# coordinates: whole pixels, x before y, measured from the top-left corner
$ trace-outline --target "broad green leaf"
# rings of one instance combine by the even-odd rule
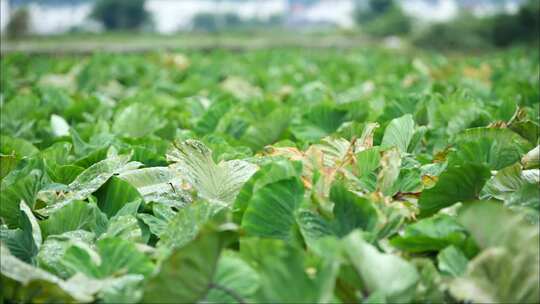
[[[227,205],[232,203],[243,184],[254,174],[257,169],[256,165],[240,160],[234,160],[223,162],[216,164],[212,158],[212,152],[201,142],[194,140],[188,140],[180,143],[176,143],[172,149],[167,153],[167,159],[174,163],[170,166],[179,172],[185,178],[187,182],[197,190],[199,195],[203,198]]]
[[[1,144],[0,149],[1,153],[7,155],[14,155],[18,159],[25,157],[31,156],[39,153],[39,150],[33,145],[29,142],[23,139],[19,138],[15,138],[3,135],[1,135],[0,140]]]
[[[365,192],[374,192],[377,187],[377,174],[376,170],[380,165],[381,158],[380,147],[373,147],[366,150],[360,152],[356,154],[356,167],[358,171],[358,180],[356,181],[361,189]]]
[[[162,262],[156,274],[149,279],[144,289],[143,303],[192,303],[202,300],[209,290],[217,268],[221,252],[226,240],[226,235],[221,235],[227,232],[215,233],[206,233],[202,232],[189,244],[172,252],[172,254]]]
[[[101,289],[98,295],[102,299],[103,303],[117,304],[118,303],[139,303],[143,295],[142,285],[143,285],[144,276],[135,274],[129,274],[116,278],[107,280],[103,287]]]
[[[395,195],[396,193],[409,194],[419,193],[423,190],[422,177],[421,170],[417,168],[413,168],[409,169],[401,169],[399,175],[397,179],[394,183],[391,189],[386,195]]]
[[[496,199],[504,201],[507,206],[529,207],[535,210],[540,210],[540,199],[538,195],[538,185],[540,176],[538,169],[522,170],[520,164],[516,163],[497,172],[486,184],[482,190],[481,197],[483,199]]]
[[[0,153],[0,181],[13,170],[16,166],[18,160],[14,154],[5,155],[5,154]]]
[[[105,278],[114,274],[119,273],[140,274],[148,277],[152,273],[154,266],[150,259],[136,248],[135,244],[127,240],[116,238],[107,238],[96,241],[96,251],[88,246],[80,243],[75,243],[65,251],[61,263],[73,271],[80,272],[90,277],[97,278]]]
[[[456,277],[462,276],[465,272],[467,266],[468,260],[464,253],[458,248],[452,245],[447,247],[443,250],[437,255],[438,266],[441,271],[442,272],[450,275]]]
[[[227,101],[215,101],[195,124],[194,131],[200,134],[208,134],[214,131],[218,124],[220,120],[230,109],[232,105],[231,101],[225,100]]]
[[[458,135],[455,140],[456,146],[456,151],[449,156],[449,165],[465,164],[467,162],[479,164],[487,164],[491,169],[498,170],[514,163],[520,160],[522,155],[532,148],[530,144],[520,136],[508,129],[492,128],[477,128],[466,130]]]
[[[179,210],[175,216],[169,221],[164,231],[159,234],[160,240],[158,245],[171,249],[183,247],[195,238],[199,233],[200,229],[218,213],[224,208],[223,206],[202,201],[197,201]]]
[[[407,114],[399,118],[394,119],[390,122],[385,131],[384,136],[380,145],[384,148],[396,147],[399,152],[403,153],[407,152],[408,147],[413,137],[414,133],[415,123],[411,114]]]
[[[283,180],[265,185],[254,193],[244,214],[242,221],[242,226],[248,235],[270,238],[275,238],[290,241],[293,236],[293,230],[295,223],[295,213],[302,200],[304,191],[303,186],[298,178],[292,178]]]
[[[52,214],[48,219],[39,222],[43,235],[45,238],[50,235],[59,235],[69,231],[82,230],[93,232],[97,235],[99,235],[107,230],[107,218],[94,203],[89,203],[82,201],[73,201]]]
[[[490,176],[490,172],[487,166],[468,163],[462,165],[454,166],[447,168],[439,177],[437,184],[432,188],[423,191],[418,202],[420,209],[420,215],[425,217],[437,212],[439,210],[452,205],[457,202],[463,202],[477,199],[483,186]]]
[[[530,208],[534,210],[536,216],[538,216],[538,211],[540,211],[540,198],[538,194],[538,182],[534,183],[526,183],[516,192],[509,198],[508,202],[508,206],[515,207],[525,207]]]
[[[20,207],[20,228],[10,230],[0,227],[0,239],[14,256],[23,261],[28,263],[35,264],[35,258],[42,244],[42,236],[40,228],[36,219],[32,212],[25,202],[21,201],[19,205]]]
[[[516,256],[503,248],[496,247],[487,249],[470,262],[468,266],[464,277],[455,279],[450,286],[450,291],[457,299],[482,303],[537,303],[540,299],[538,263],[538,256],[528,256],[520,255]]]
[[[101,235],[100,234],[100,239],[115,237],[135,242],[143,242],[142,234],[142,230],[139,226],[137,219],[134,215],[116,215],[109,221],[107,230]]]
[[[73,243],[80,242],[90,244],[94,242],[95,237],[94,233],[83,230],[76,230],[67,232],[60,235],[50,235],[43,244],[37,256],[37,260],[39,267],[48,271],[64,279],[66,279],[73,275],[73,271],[61,263],[63,257],[65,252]]]
[[[256,302],[275,303],[308,303],[327,302],[331,300],[328,297],[328,293],[333,294],[333,289],[337,273],[336,269],[331,269],[335,272],[330,271],[324,263],[324,259],[315,260],[311,267],[305,267],[307,258],[303,251],[298,248],[279,240],[265,239],[247,238],[241,241],[241,254],[245,259],[253,261],[253,265],[256,265],[255,269],[258,273],[260,278],[261,286],[256,295],[257,298]],[[330,256],[336,261],[336,257]]]
[[[414,266],[396,255],[381,253],[374,247],[363,240],[360,232],[355,231],[344,239],[345,251],[365,285],[364,288],[369,294],[380,293],[390,302],[395,303],[408,302],[412,299],[416,285],[419,279],[419,274]]]
[[[136,188],[129,183],[113,175],[95,194],[98,200],[98,205],[100,208],[109,218],[115,215],[122,207],[131,202],[142,199],[142,197],[139,193]]]
[[[57,183],[64,184],[69,184],[74,181],[77,176],[81,174],[85,170],[82,167],[74,165],[64,165],[60,166],[56,166],[52,168],[47,172],[52,181]]]
[[[213,303],[238,303],[253,302],[256,291],[260,288],[259,275],[247,262],[243,260],[239,254],[233,251],[225,251],[221,256],[218,263],[216,272],[211,284],[212,287],[205,298],[204,302]]]
[[[534,243],[534,239],[539,237],[538,223],[533,224],[526,221],[519,212],[515,212],[506,208],[500,203],[493,201],[477,201],[461,208],[457,218],[460,224],[466,228],[481,248],[484,249],[492,247],[505,247],[514,253],[536,252],[540,249],[535,246],[529,246]],[[493,223],[504,223],[504,225],[493,225]]]
[[[331,224],[336,234],[340,237],[344,237],[354,230],[359,229],[366,231],[371,231],[374,229],[377,222],[377,214],[376,210],[372,205],[370,201],[355,194],[347,190],[344,185],[337,183],[332,188],[330,194],[330,200],[334,202],[334,206],[333,210],[334,218]]]
[[[127,171],[119,175],[118,178],[126,181],[138,190],[146,202],[154,202],[171,206],[182,207],[190,198],[181,187],[183,181],[180,175],[175,171],[167,167],[151,167]]]
[[[356,154],[358,172],[359,176],[363,176],[372,172],[379,167],[380,163],[380,147],[373,147],[362,151]]]
[[[298,224],[303,237],[308,247],[312,247],[318,239],[328,236],[335,235],[336,233],[329,220],[325,219],[319,214],[313,211],[309,210],[299,210],[296,215],[296,220]]]
[[[20,206],[20,202],[23,201],[31,207],[33,207],[38,193],[45,182],[45,177],[41,170],[34,169],[30,171],[28,175],[23,176],[19,178],[12,184],[1,188],[0,193],[0,216],[9,228],[15,228],[19,226],[20,212],[19,213]]]
[[[456,279],[450,284],[450,291],[457,299],[481,302],[530,303],[537,303],[540,299],[540,248],[536,245],[540,240],[538,223],[532,224],[524,220],[523,215],[504,208],[502,204],[488,201],[478,201],[462,209],[458,215],[459,221],[466,227],[483,250],[479,255],[469,262],[464,276]],[[493,223],[504,223],[504,225],[493,225]]]
[[[411,261],[417,268],[420,278],[416,290],[413,302],[428,303],[443,303],[448,300],[444,279],[436,268],[431,260],[427,258],[416,258],[411,260]]]
[[[520,164],[515,164],[498,171],[486,184],[482,190],[482,198],[495,198],[501,200],[505,200],[512,193],[516,191],[524,185],[525,181],[522,176],[522,170]]]
[[[237,196],[233,205],[234,218],[237,223],[241,222],[242,217],[254,193],[268,184],[298,176],[302,170],[300,162],[291,162],[280,159],[261,166],[259,170],[244,184]]]
[[[0,254],[1,256],[0,271],[3,276],[20,283],[28,290],[31,290],[33,298],[44,298],[48,301],[68,301],[73,300],[85,303],[93,301],[92,290],[87,286],[82,285],[81,282],[75,283],[72,281],[65,281],[41,269],[25,263],[13,256],[8,249],[1,243]]]
[[[112,126],[112,130],[117,134],[132,137],[142,137],[153,133],[164,126],[164,121],[159,116],[151,105],[146,105],[142,103],[134,103],[116,113]]]
[[[131,155],[113,155],[91,166],[85,170],[72,182],[68,185],[65,192],[59,193],[54,190],[50,191],[44,190],[39,193],[40,198],[47,203],[47,207],[38,211],[45,215],[49,215],[55,212],[64,206],[76,200],[83,200],[98,189],[110,179],[113,175],[117,175],[125,171],[135,169],[140,165],[136,162],[129,162]]]
[[[164,233],[167,228],[168,222],[155,216],[149,214],[143,213],[137,215],[137,218],[141,220],[144,224],[148,226],[148,228],[152,234],[158,236]]]
[[[266,117],[262,120],[256,122],[248,127],[241,137],[239,141],[250,148],[255,152],[260,150],[267,145],[275,143],[283,136],[289,125],[291,118],[291,114],[289,108],[284,107],[282,108],[278,108],[273,111]]]
[[[453,217],[441,214],[429,218],[423,219],[406,227],[403,233],[391,239],[391,244],[399,249],[411,252],[438,251],[450,245],[463,246],[467,236],[465,228],[458,223]]]
[[[303,141],[309,142],[313,142],[318,140],[331,134],[338,129],[345,120],[347,113],[346,111],[338,109],[331,105],[327,104],[321,104],[315,106],[304,114],[300,120],[291,126],[291,131],[295,137]]]

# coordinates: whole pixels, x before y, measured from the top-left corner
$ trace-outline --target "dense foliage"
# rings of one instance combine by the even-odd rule
[[[325,302],[339,303],[454,302],[539,303],[539,118],[538,57],[529,50],[514,50],[473,57],[450,57],[420,53],[411,54],[373,50],[285,50],[129,55],[98,54],[88,57],[50,57],[11,55],[1,58],[0,227],[2,295],[7,302],[179,303],[206,302],[232,303]]]
[[[540,41],[540,1],[534,0],[523,1],[522,6],[518,9],[517,13],[510,13],[502,12],[492,16],[482,17],[476,17],[469,13],[462,12],[458,18],[449,22],[437,23],[426,27],[411,36],[414,44],[418,46],[439,49],[482,49],[490,47],[506,47],[517,44],[528,44],[538,48]]]
[[[14,39],[20,38],[28,34],[30,27],[30,15],[28,9],[23,7],[14,11],[6,27],[5,32],[9,38]]]
[[[102,23],[107,30],[131,30],[140,28],[145,22],[149,21],[150,16],[145,7],[145,0],[97,0],[91,13],[91,17]]]

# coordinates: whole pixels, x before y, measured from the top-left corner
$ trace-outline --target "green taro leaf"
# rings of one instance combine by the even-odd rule
[[[456,144],[456,151],[449,156],[449,161],[450,165],[457,164],[463,164],[468,162],[479,164],[487,164],[491,169],[498,170],[514,163],[520,160],[522,155],[532,148],[531,144],[517,134],[508,129],[492,128],[476,128],[466,130],[456,136],[455,142]]]
[[[47,215],[54,213],[59,209],[75,200],[83,200],[96,191],[113,176],[128,170],[136,169],[140,164],[136,162],[129,162],[131,155],[113,155],[91,166],[78,175],[76,179],[68,185],[66,190],[60,193],[55,190],[42,190],[39,194],[40,198],[47,203],[47,207],[41,210],[40,213]]]
[[[60,166],[56,166],[52,169],[48,170],[48,174],[52,181],[62,184],[69,184],[75,180],[77,176],[78,176],[85,170],[82,167],[74,165],[64,165]]]
[[[389,124],[386,129],[381,143],[381,147],[386,148],[395,147],[402,153],[406,153],[413,137],[414,133],[415,125],[412,115],[407,114],[399,118],[393,119]]]
[[[304,209],[297,212],[296,219],[303,237],[308,247],[313,247],[316,241],[327,236],[337,235],[330,221],[324,218],[319,214],[313,211]]]
[[[327,104],[323,104],[315,106],[304,114],[299,122],[291,126],[291,130],[295,137],[303,141],[309,142],[313,142],[318,140],[331,134],[338,129],[345,120],[346,119],[347,111],[338,109],[331,105]]]
[[[506,208],[500,203],[488,201],[478,201],[461,210],[458,216],[460,222],[467,228],[483,251],[468,263],[465,275],[451,282],[450,291],[458,299],[479,302],[524,303],[537,303],[540,299],[540,248],[536,245],[540,240],[540,232],[538,222],[531,224],[525,220],[522,214],[516,213]],[[497,225],[492,223],[505,223]]]
[[[536,210],[540,210],[540,198],[538,195],[538,184],[540,181],[540,173],[537,169],[523,170],[522,169],[520,164],[516,163],[499,171],[487,182],[482,191],[481,199],[496,199],[504,201],[507,206],[522,206],[529,207]]]
[[[418,202],[420,209],[420,215],[425,217],[437,212],[439,210],[452,205],[457,202],[463,202],[477,199],[483,186],[490,176],[490,172],[487,166],[468,163],[462,165],[449,167],[440,175],[437,184],[432,188],[423,191]]]
[[[295,213],[302,200],[304,191],[303,186],[298,178],[292,178],[283,180],[265,185],[253,194],[242,219],[242,227],[248,235],[269,238],[275,238],[290,241],[293,237],[293,230],[295,223]]]
[[[95,194],[98,200],[98,205],[100,208],[109,218],[115,215],[122,207],[131,202],[138,200],[142,198],[137,189],[127,182],[113,175]]]
[[[88,246],[80,243],[75,243],[65,251],[64,255],[61,261],[62,264],[70,269],[94,278],[104,278],[119,273],[140,274],[148,277],[152,272],[154,267],[150,259],[136,248],[135,244],[127,240],[116,238],[105,238],[96,242],[96,251]]]
[[[441,214],[429,218],[423,219],[406,227],[402,234],[391,239],[391,244],[399,249],[411,252],[438,251],[450,245],[462,246],[467,236],[465,228],[458,223],[453,217],[447,215]]]
[[[255,302],[272,303],[324,303],[331,301],[339,263],[327,265],[324,258],[314,259],[314,264],[307,270],[305,266],[308,258],[304,252],[298,248],[279,240],[251,238],[242,239],[240,252],[243,257],[254,262],[255,268],[259,275],[261,286],[257,293]],[[337,256],[332,254],[337,250],[331,250],[327,258],[337,262]],[[316,273],[312,276],[308,275],[309,270]]]
[[[237,196],[233,205],[233,212],[235,222],[241,222],[242,217],[254,193],[268,184],[276,182],[281,180],[285,180],[299,175],[302,169],[301,163],[297,162],[291,162],[281,159],[280,159],[261,166],[259,170],[244,184]]]
[[[47,219],[39,222],[44,237],[51,235],[59,235],[69,231],[82,230],[93,232],[97,235],[99,235],[107,229],[108,224],[106,215],[102,213],[96,204],[82,201],[74,201],[59,209]]]
[[[219,123],[220,119],[229,111],[233,103],[229,101],[215,101],[197,122],[195,126],[194,131],[200,134],[208,134],[213,132],[216,128]]]
[[[289,108],[278,108],[273,111],[266,117],[262,120],[256,122],[248,127],[241,137],[239,141],[250,148],[254,151],[258,151],[267,145],[273,144],[279,140],[288,128],[291,118],[291,114]]]
[[[218,263],[216,272],[211,284],[212,287],[205,298],[204,302],[215,303],[238,303],[253,302],[255,293],[260,288],[260,280],[259,275],[247,262],[243,260],[239,254],[233,251],[225,251],[221,256]]]
[[[213,233],[209,233],[204,230],[194,240],[185,246],[172,252],[172,254],[162,262],[156,274],[149,279],[144,289],[143,303],[192,303],[203,299],[211,287],[212,280],[215,275],[222,249],[225,244],[227,236],[227,232]]]
[[[107,229],[101,236],[100,234],[100,239],[115,237],[135,242],[143,242],[143,233],[139,225],[137,218],[133,215],[118,215],[118,214],[109,220]]]
[[[20,214],[20,202],[24,201],[29,207],[33,207],[38,193],[45,183],[46,177],[40,170],[36,169],[32,170],[26,175],[20,177],[12,184],[1,188],[0,193],[0,216],[2,220],[8,227],[13,228],[19,227]]]
[[[0,153],[0,181],[12,171],[16,166],[18,161],[15,155],[11,154],[7,155]]]
[[[83,230],[76,230],[67,232],[60,235],[50,235],[43,244],[37,256],[37,260],[39,267],[48,271],[64,279],[68,278],[74,274],[72,270],[62,264],[62,259],[66,250],[73,244],[79,242],[90,244],[94,242],[95,234],[91,232]]]
[[[7,247],[12,254],[19,259],[25,262],[35,264],[35,258],[42,244],[42,237],[41,230],[35,217],[30,209],[23,200],[19,203],[20,209],[20,228],[10,230],[0,227],[0,239]]]
[[[141,103],[134,103],[119,111],[115,116],[112,126],[112,130],[117,134],[133,137],[142,137],[153,133],[165,125],[163,118],[160,118],[152,106]]]
[[[19,138],[15,138],[3,135],[1,135],[0,140],[1,144],[0,149],[1,153],[7,155],[14,155],[18,160],[24,157],[28,157],[39,153],[39,151],[34,145],[27,141],[23,139]]]
[[[464,275],[467,267],[468,260],[464,253],[458,248],[452,245],[446,248],[440,252],[437,256],[438,266],[441,272],[457,277]]]
[[[197,201],[179,210],[177,214],[172,217],[164,229],[162,233],[159,234],[160,239],[159,246],[164,246],[167,248],[180,248],[192,241],[199,233],[200,229],[218,213],[224,208],[223,206],[202,201]]]
[[[2,283],[4,284],[4,277],[11,279],[23,285],[25,289],[31,291],[32,297],[45,299],[48,302],[57,302],[76,301],[85,303],[93,301],[92,291],[89,285],[83,287],[82,282],[65,281],[39,268],[35,267],[20,260],[13,256],[3,243],[0,246],[0,253],[1,257],[0,272],[2,275]]]
[[[170,206],[182,207],[186,203],[190,201],[189,196],[181,189],[182,179],[178,172],[167,167],[151,167],[127,171],[118,175],[118,178],[126,181],[134,187],[135,187],[145,201],[149,203],[152,202],[163,204]]]
[[[129,274],[117,278],[106,280],[106,285],[105,283],[98,295],[103,301],[103,303],[108,303],[112,304],[121,303],[139,303],[143,295],[142,285],[143,285],[144,276],[140,275]]]
[[[345,250],[351,262],[360,276],[364,285],[365,290],[371,295],[374,293],[380,293],[389,303],[405,303],[410,302],[413,296],[416,285],[419,279],[419,275],[415,267],[408,262],[397,256],[389,254],[381,253],[374,247],[363,240],[359,231],[355,231],[344,239],[345,246]]]
[[[180,173],[186,180],[190,184],[197,190],[200,197],[228,205],[232,203],[241,187],[257,170],[257,166],[242,160],[223,161],[217,164],[212,160],[212,151],[207,148],[203,143],[195,140],[187,140],[180,143],[176,143],[172,149],[167,153],[167,159],[173,163],[172,168]]]
[[[377,223],[377,211],[372,205],[370,201],[355,194],[347,190],[344,185],[337,183],[331,189],[330,196],[330,200],[334,202],[333,215],[334,213],[334,219],[331,224],[336,234],[340,237],[344,237],[354,230],[359,229],[366,231],[372,231],[375,227]]]

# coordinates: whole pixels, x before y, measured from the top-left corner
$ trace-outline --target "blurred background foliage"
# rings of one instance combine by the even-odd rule
[[[262,17],[260,12],[251,12],[252,17],[239,10],[235,11],[234,4],[240,9],[249,0],[205,1],[206,9],[190,15],[189,20],[184,19],[181,5],[174,9],[179,10],[176,22],[184,25],[180,28],[168,30],[167,34],[180,34],[185,32],[230,34],[241,33],[272,40],[272,37],[266,37],[261,33],[274,33],[278,36],[311,33],[359,35],[371,41],[383,41],[388,37],[399,38],[400,43],[428,49],[445,50],[473,50],[506,47],[516,44],[537,45],[540,35],[540,0],[409,0],[405,1],[387,0],[344,0],[336,2],[336,11],[344,9],[338,5],[353,6],[348,17],[352,23],[344,27],[335,25],[346,22],[334,16],[336,20],[331,21],[324,15],[338,13],[323,10],[332,8],[332,1],[316,0],[271,0],[261,2],[261,10],[266,9],[262,5],[277,3],[286,8],[281,12]],[[131,34],[139,32],[161,36],[162,30],[157,24],[162,22],[161,15],[154,15],[156,7],[167,1],[135,0],[78,0],[74,1],[56,0],[43,1],[23,0],[1,0],[4,19],[10,19],[3,27],[2,40],[20,40],[26,36],[35,37],[32,29],[41,24],[42,20],[33,20],[40,14],[32,13],[40,7],[69,9],[66,14],[84,14],[76,10],[86,8],[90,11],[80,25],[71,26],[66,34],[119,32]],[[458,11],[453,17],[442,20],[433,19],[427,22],[405,10],[407,3],[458,3]],[[477,14],[472,12],[471,6],[483,4],[502,7],[510,3],[515,6],[514,10],[498,9],[489,13]],[[309,7],[321,6],[309,12]],[[224,5],[229,5],[229,9],[223,10]],[[185,10],[194,10],[186,5]],[[429,10],[422,13],[429,16]],[[185,1],[193,4],[198,1]],[[321,15],[314,18],[313,14]],[[171,15],[174,22],[174,13]]]

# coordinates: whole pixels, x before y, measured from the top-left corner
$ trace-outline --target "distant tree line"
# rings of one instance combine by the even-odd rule
[[[463,13],[455,20],[449,22],[434,24],[415,36],[413,39],[418,46],[435,48],[439,49],[452,48],[475,49],[489,47],[506,47],[517,43],[526,44],[537,44],[540,39],[540,0],[529,0],[524,3],[515,14],[504,13],[500,13],[490,17],[480,18],[476,17],[469,13]]]
[[[462,11],[456,19],[446,22],[431,24],[418,31],[413,31],[413,20],[404,14],[396,1],[392,0],[369,0],[360,4],[355,11],[354,16],[357,23],[364,32],[374,37],[397,36],[408,36],[417,46],[442,49],[457,48],[475,49],[493,46],[498,47],[505,47],[517,43],[536,43],[540,38],[540,0],[528,0],[521,6],[516,14],[502,12],[490,17],[476,17],[469,12]]]
[[[361,27],[363,31],[373,36],[381,37],[379,36],[403,35],[408,34],[411,30],[412,19],[405,15],[398,3],[392,0],[369,0],[366,5],[357,7],[354,13],[354,17],[356,21]]]
[[[97,0],[90,16],[102,23],[107,30],[133,30],[141,28],[144,24],[150,20],[150,15],[145,8],[145,0]]]
[[[195,15],[192,21],[193,30],[207,32],[230,31],[250,29],[257,29],[274,26],[278,26],[282,24],[283,20],[282,16],[278,15],[271,16],[269,19],[263,20],[256,18],[249,18],[245,19],[240,17],[238,14],[229,12],[230,13],[212,13],[206,12]]]

